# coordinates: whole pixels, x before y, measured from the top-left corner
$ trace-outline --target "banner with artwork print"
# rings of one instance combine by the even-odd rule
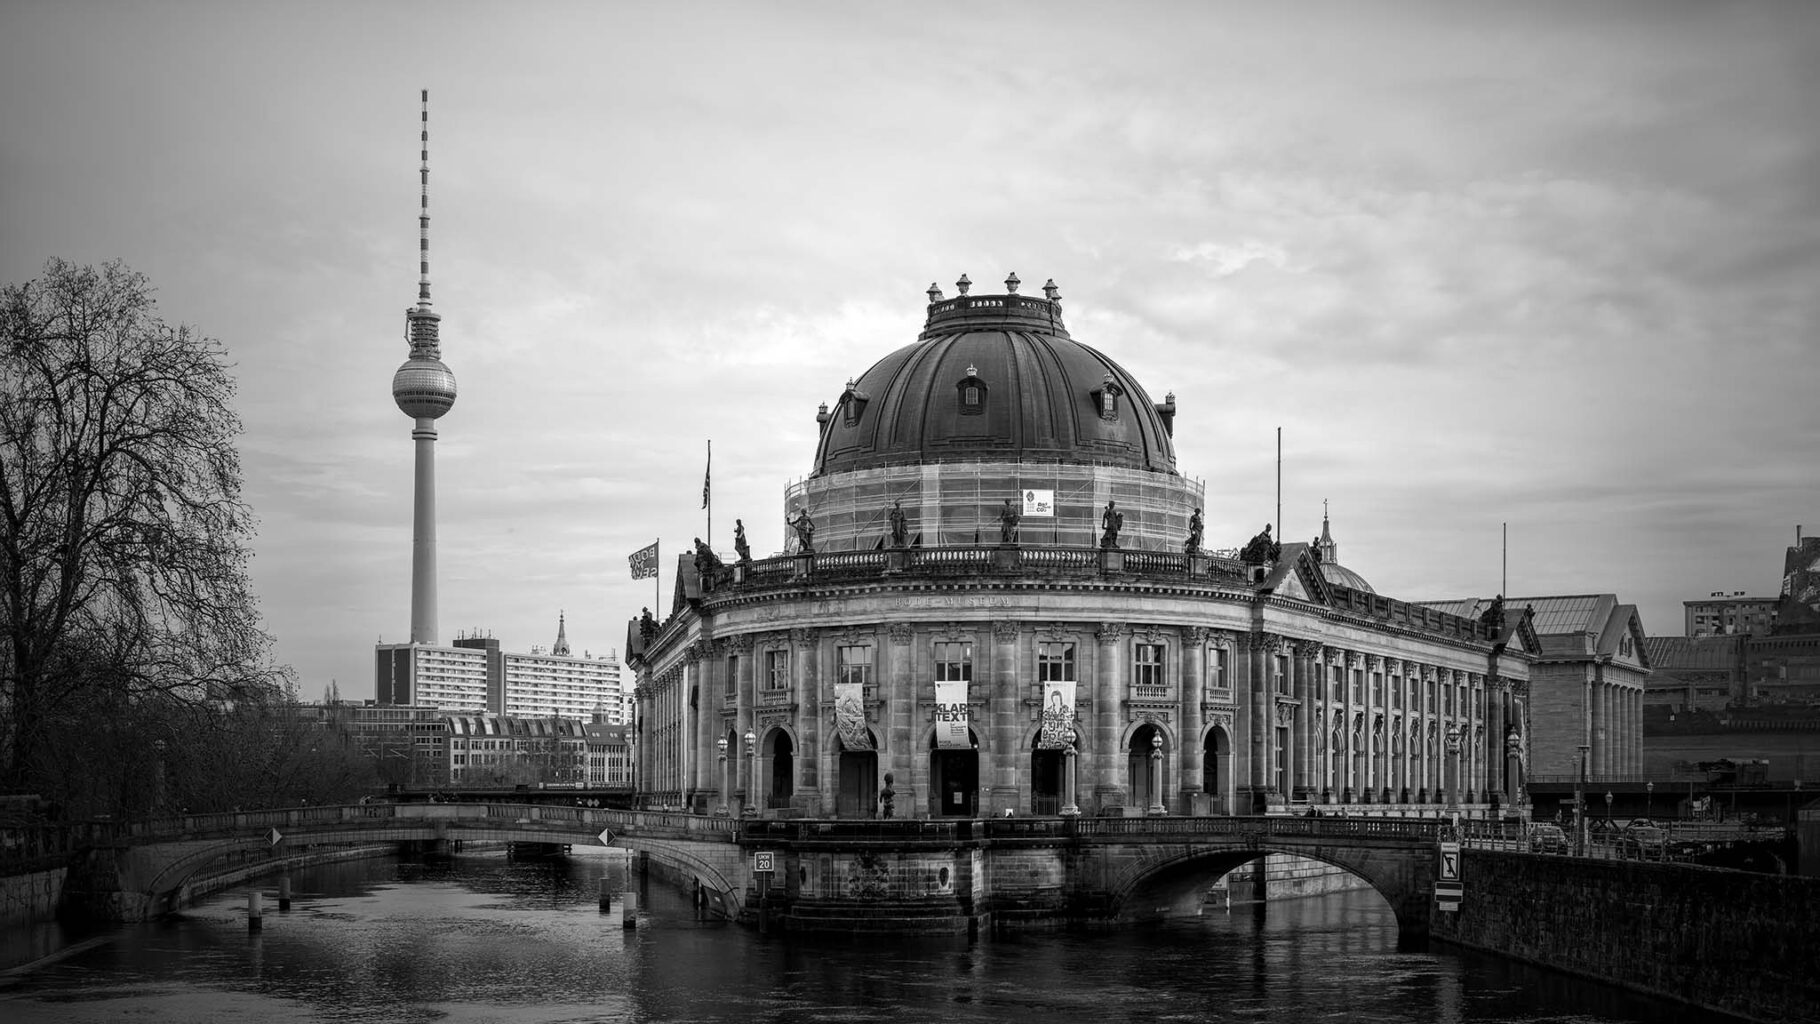
[[[838,683],[834,686],[836,727],[843,748],[848,751],[869,751],[875,749],[870,731],[867,727],[864,706],[864,687],[862,683]]]
[[[1038,749],[1065,749],[1069,744],[1069,739],[1075,723],[1075,681],[1052,681],[1042,684],[1043,692]]]
[[[936,747],[944,749],[971,749],[968,697],[968,682],[938,682],[934,683],[936,699],[934,715]]]

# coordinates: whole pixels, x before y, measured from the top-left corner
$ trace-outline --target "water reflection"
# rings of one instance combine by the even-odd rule
[[[1139,930],[1025,934],[988,940],[765,936],[695,917],[687,897],[656,881],[643,888],[641,928],[623,929],[621,900],[604,916],[596,907],[600,878],[618,870],[618,861],[580,851],[569,861],[510,861],[500,855],[469,855],[444,866],[376,860],[324,867],[296,876],[294,910],[268,914],[263,932],[247,933],[244,891],[213,898],[168,921],[113,930],[99,943],[0,982],[0,1018],[16,1024],[133,1019],[147,1021],[315,1021],[564,1022],[751,1021],[1226,1021],[1289,1020],[1638,1022],[1679,1018],[1679,1008],[1592,983],[1453,950],[1399,950],[1391,912],[1374,893],[1354,892],[1270,906],[1261,917],[1247,907]]]

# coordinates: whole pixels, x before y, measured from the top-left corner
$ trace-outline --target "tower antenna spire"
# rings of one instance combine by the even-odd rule
[[[431,306],[429,267],[429,223],[428,110],[428,88],[422,90],[420,169],[420,275],[418,301],[418,310],[427,311]]]

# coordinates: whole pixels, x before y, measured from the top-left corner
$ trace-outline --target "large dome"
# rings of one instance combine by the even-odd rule
[[[1159,409],[1129,372],[1095,349],[1071,339],[1062,321],[1060,302],[1052,284],[1045,289],[1049,298],[1017,295],[1015,274],[1007,282],[1009,294],[944,298],[932,285],[925,327],[917,341],[884,357],[845,389],[834,409],[825,416],[812,476],[895,465],[976,460],[1100,465],[1175,474],[1171,432],[1172,402]]]

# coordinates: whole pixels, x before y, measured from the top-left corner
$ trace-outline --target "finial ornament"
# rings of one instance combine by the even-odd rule
[[[927,292],[930,304],[943,300],[943,293],[936,283],[932,282]]]
[[[960,295],[964,297],[968,294],[971,287],[971,282],[964,272],[956,283],[956,288]]]
[[[1005,283],[1008,294],[1016,294],[1021,283],[1014,271],[1005,279]]]

